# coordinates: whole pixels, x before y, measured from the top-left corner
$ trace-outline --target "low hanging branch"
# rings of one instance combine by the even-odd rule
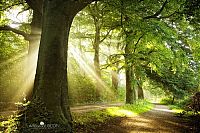
[[[9,26],[0,26],[0,31],[11,31],[15,33],[23,36],[25,40],[29,41],[30,39],[30,34],[28,34],[23,31],[13,28]]]
[[[147,16],[142,19],[149,19],[154,18],[158,18],[158,17],[164,9],[168,2],[168,0],[166,0],[163,4],[161,8],[160,7],[160,11],[159,9],[155,14],[148,16]]]
[[[144,34],[142,34],[138,39],[135,45],[134,52],[134,54],[137,48],[137,46],[142,38],[143,38]]]

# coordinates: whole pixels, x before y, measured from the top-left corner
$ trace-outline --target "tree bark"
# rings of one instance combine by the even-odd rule
[[[129,44],[126,44],[125,49],[125,67],[126,83],[126,104],[133,104],[136,98],[135,90],[133,85],[132,84],[132,76],[133,74],[132,65],[133,64],[129,63],[130,58],[129,60],[130,49]]]

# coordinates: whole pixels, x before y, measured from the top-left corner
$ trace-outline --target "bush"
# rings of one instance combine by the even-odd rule
[[[195,94],[192,98],[191,102],[187,105],[187,108],[190,110],[188,111],[192,111],[194,114],[198,114],[200,110],[200,92],[199,92],[195,93]]]
[[[34,132],[41,133],[45,133],[50,131],[48,126],[47,128],[46,125],[43,124],[46,123],[53,125],[54,124],[50,124],[55,122],[53,122],[52,112],[48,111],[43,103],[39,99],[35,99],[31,102],[23,103],[19,103],[18,106],[20,106],[20,109],[17,114],[10,116],[10,118],[8,120],[1,123],[1,128],[2,126],[5,130],[5,132],[11,133],[9,132],[24,133],[36,133]],[[56,128],[51,128],[51,131],[54,132],[59,132],[59,130],[66,130],[63,128],[58,128],[54,127]],[[59,127],[65,127],[60,124],[59,123]]]
[[[168,97],[167,98],[163,98],[160,102],[161,104],[170,105],[173,103],[173,99]]]

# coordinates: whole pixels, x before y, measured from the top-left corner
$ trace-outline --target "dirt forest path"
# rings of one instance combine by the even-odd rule
[[[121,106],[125,104],[123,103],[114,103],[104,104],[100,103],[102,104],[96,104],[86,105],[74,106],[70,107],[70,110],[73,112],[79,112],[77,113],[88,112],[97,110],[101,110],[111,107],[115,107],[113,106],[117,107],[115,106]]]
[[[163,105],[155,104],[155,108],[150,111],[135,117],[125,118],[117,118],[114,120],[112,120],[108,123],[104,125],[103,125],[94,131],[96,133],[153,133],[151,132],[158,133],[192,133],[192,132],[189,127],[185,125],[184,120],[178,117],[174,116],[173,111],[168,108],[167,106]]]

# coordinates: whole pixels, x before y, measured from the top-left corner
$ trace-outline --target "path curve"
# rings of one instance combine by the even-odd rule
[[[102,125],[104,126],[100,127],[93,132],[97,133],[153,133],[151,132],[160,133],[188,133],[192,132],[188,126],[184,123],[184,120],[174,115],[172,110],[170,110],[167,106],[163,105],[155,104],[155,108],[150,111],[135,117],[125,118],[116,118],[116,120],[114,121],[109,122],[107,125]]]

